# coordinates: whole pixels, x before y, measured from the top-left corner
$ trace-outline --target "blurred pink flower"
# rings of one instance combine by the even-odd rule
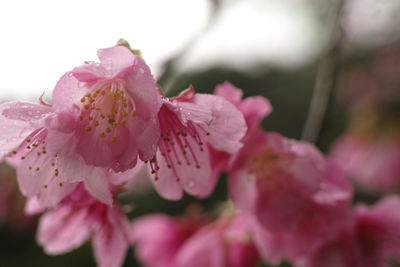
[[[272,262],[276,262],[284,258],[292,260],[305,255],[311,253],[327,240],[334,238],[341,229],[350,223],[351,210],[349,201],[352,195],[352,191],[342,172],[333,162],[324,159],[323,155],[313,146],[307,143],[291,140],[274,133],[264,133],[256,130],[247,141],[244,147],[236,157],[229,175],[228,181],[230,194],[237,208],[243,213],[256,217],[259,222],[271,235],[270,256],[265,258]]]
[[[361,204],[356,206],[353,225],[347,228],[333,240],[320,248],[313,256],[300,260],[297,266],[302,267],[318,267],[322,266],[327,267],[389,267],[392,260],[396,259],[400,260],[400,198],[392,196],[383,199],[378,203],[369,207]]]
[[[134,236],[136,244],[136,252],[139,259],[145,266],[154,267],[219,267],[223,266],[236,267],[249,267],[256,266],[260,259],[257,250],[252,241],[252,234],[254,231],[252,222],[245,219],[238,221],[229,216],[224,216],[212,222],[203,220],[199,217],[195,217],[185,216],[181,218],[174,218],[163,215],[151,215],[138,220],[134,225]],[[264,236],[259,236],[260,240]]]
[[[202,217],[197,211],[186,214],[185,216],[175,218],[161,214],[156,214],[145,216],[134,221],[132,238],[135,243],[135,249],[137,258],[146,266],[157,267],[174,267],[176,266],[174,262],[176,254],[187,239],[194,234],[197,230],[208,222],[208,218]]]
[[[156,156],[150,162],[150,169],[154,175],[153,184],[160,195],[168,199],[180,199],[184,191],[195,196],[199,196],[209,187],[211,176],[209,145],[217,150],[226,152],[231,154],[237,152],[242,146],[241,140],[245,134],[247,128],[242,114],[230,103],[221,97],[204,94],[196,94],[192,86],[178,96],[170,99],[164,98],[159,114],[161,136]]]
[[[79,185],[77,188],[53,209],[45,213],[40,219],[37,236],[38,243],[43,246],[45,251],[51,255],[56,255],[66,253],[80,246],[89,239],[91,239],[97,264],[101,267],[115,267],[122,266],[128,248],[131,243],[129,222],[123,213],[121,207],[115,204],[112,206],[105,205],[92,197],[86,192],[83,186]]]
[[[342,164],[349,178],[353,180],[355,184],[364,190],[374,193],[387,193],[400,191],[400,140],[393,138],[368,138],[349,132],[339,139],[333,147],[331,151],[332,156],[336,157]]]

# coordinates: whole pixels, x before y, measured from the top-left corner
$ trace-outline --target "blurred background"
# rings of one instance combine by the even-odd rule
[[[325,153],[343,160],[348,176],[355,184],[357,193],[354,201],[374,202],[380,195],[400,191],[400,15],[400,0],[333,0],[329,1],[307,0],[153,0],[77,1],[14,0],[0,2],[0,102],[15,100],[37,101],[42,92],[49,103],[54,85],[65,72],[86,61],[97,61],[96,49],[115,45],[119,38],[127,39],[133,49],[139,49],[161,87],[167,95],[175,95],[192,84],[198,92],[212,93],[217,84],[227,81],[244,90],[244,96],[262,95],[268,98],[274,107],[274,112],[262,122],[265,130],[279,132],[287,137],[312,141]],[[24,201],[18,190],[13,169],[4,165],[0,169],[0,266],[95,266],[89,244],[66,255],[53,257],[47,256],[35,242],[36,218],[23,215]],[[187,196],[180,203],[163,200],[153,192],[145,190],[124,196],[121,201],[127,205],[128,215],[133,218],[152,212],[163,212],[171,214],[182,214],[189,203],[198,202],[207,210],[215,208],[216,203],[227,199],[225,180],[221,179],[214,194],[208,199],[200,201]],[[137,266],[131,249],[127,257],[125,266]],[[383,182],[375,182],[378,174]]]

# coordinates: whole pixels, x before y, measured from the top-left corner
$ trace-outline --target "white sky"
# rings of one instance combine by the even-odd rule
[[[159,72],[160,63],[172,53],[179,50],[190,37],[201,29],[206,21],[210,11],[209,1],[205,0],[116,0],[112,1],[98,0],[70,0],[66,1],[50,0],[15,0],[11,1],[0,1],[0,100],[11,99],[27,100],[37,98],[44,90],[49,97],[55,84],[62,74],[88,60],[98,61],[96,54],[97,49],[114,45],[120,37],[129,41],[132,47],[141,49],[146,61],[155,73]]]
[[[46,99],[50,99],[53,88],[60,77],[67,71],[90,60],[97,61],[96,49],[113,46],[120,37],[130,42],[133,48],[141,49],[144,57],[156,78],[159,73],[162,63],[181,48],[206,26],[211,10],[210,0],[116,0],[112,1],[100,0],[2,0],[0,4],[0,101],[17,99],[24,100],[35,100],[42,92],[46,92]],[[180,66],[182,71],[224,64],[237,69],[250,71],[259,63],[270,63],[292,68],[307,62],[318,54],[324,39],[324,32],[312,11],[306,6],[307,0],[222,0],[223,8],[213,27],[196,42],[182,59]],[[348,16],[344,18],[350,36],[369,36],[362,33],[371,31],[371,27],[367,26],[371,16],[368,10],[377,10],[369,3],[369,9],[357,7],[357,2],[374,2],[374,0],[352,0],[349,5]],[[386,5],[391,0],[381,0],[386,3],[378,5],[381,16],[379,27],[373,32],[379,32],[383,26],[387,27],[384,15],[387,10],[398,10]],[[364,27],[369,30],[363,32]]]

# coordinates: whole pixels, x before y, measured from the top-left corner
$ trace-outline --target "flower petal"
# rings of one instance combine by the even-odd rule
[[[208,189],[211,181],[211,170],[209,152],[207,146],[202,150],[200,150],[195,140],[191,138],[187,138],[187,146],[192,148],[192,153],[183,154],[182,150],[176,149],[167,153],[175,154],[167,157],[169,162],[158,151],[157,156],[159,170],[155,174],[158,178],[152,179],[156,190],[164,197],[168,199],[178,199],[182,197],[182,188],[188,193],[195,196],[199,196]]]
[[[138,56],[134,55],[129,49],[123,46],[112,46],[114,47],[104,48],[98,50],[98,56],[100,60],[100,67],[104,69],[106,78],[112,78],[123,75],[127,72],[132,70],[130,69],[135,65],[135,61]]]
[[[242,114],[234,105],[222,98],[217,96],[202,94],[196,94],[192,100],[201,108],[211,108],[213,117],[211,122],[205,130],[210,133],[206,137],[206,139],[215,149],[224,151],[230,153],[235,153],[242,147],[242,143],[240,142],[246,133],[247,129],[246,123]]]
[[[43,215],[39,222],[37,238],[38,243],[44,247],[47,254],[55,255],[65,253],[70,251],[78,247],[89,238],[92,228],[91,222],[87,220],[87,209],[73,210],[70,206],[62,205],[44,215]]]
[[[127,83],[127,90],[131,96],[135,101],[135,105],[137,116],[146,119],[152,119],[156,118],[156,117],[161,105],[161,97],[159,93],[157,85],[151,73],[149,68],[139,57],[135,56],[134,62],[131,70],[124,77]]]
[[[103,168],[98,167],[94,167],[93,169],[86,174],[86,177],[84,182],[85,186],[85,189],[94,197],[100,201],[106,204],[111,205],[113,202],[113,198],[110,190],[108,181],[109,173]]]
[[[93,245],[95,258],[97,263],[99,267],[117,267],[121,266],[124,260],[126,253],[128,249],[128,243],[126,238],[121,231],[109,222],[105,222],[99,231],[94,234],[93,241]]]
[[[63,110],[72,110],[74,106],[78,103],[80,103],[80,99],[87,93],[87,88],[81,86],[79,80],[73,76],[72,72],[68,72],[63,75],[57,83],[53,92],[53,108],[58,111]]]
[[[20,145],[23,140],[32,132],[36,129],[40,127],[46,117],[51,114],[51,108],[42,105],[24,102],[13,102],[0,105],[0,161],[2,161],[7,154]]]

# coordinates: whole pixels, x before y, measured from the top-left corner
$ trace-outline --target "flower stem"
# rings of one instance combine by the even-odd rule
[[[335,82],[339,65],[340,48],[343,35],[341,25],[341,17],[345,3],[345,0],[332,0],[331,3],[329,15],[327,19],[327,28],[329,33],[327,46],[325,51],[321,57],[318,68],[313,92],[306,121],[302,135],[302,140],[308,141],[314,143],[318,140],[319,135],[325,116],[331,93],[335,85]]]

